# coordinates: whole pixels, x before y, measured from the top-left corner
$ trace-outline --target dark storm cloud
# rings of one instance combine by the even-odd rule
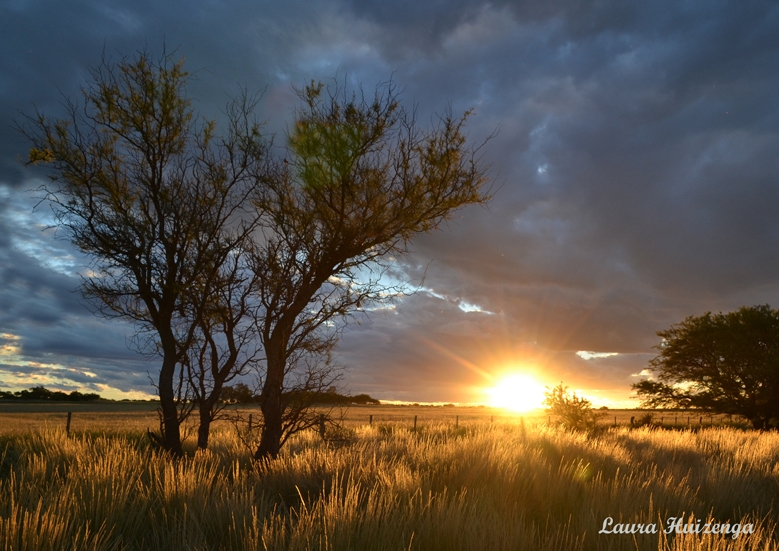
[[[775,300],[779,260],[777,219],[770,214],[777,202],[777,112],[777,9],[773,4],[753,4],[746,10],[700,6],[700,13],[669,13],[666,5],[640,17],[596,12],[582,19],[568,10],[545,14],[526,14],[531,21],[548,21],[534,33],[517,10],[516,31],[502,44],[499,36],[492,44],[506,55],[495,55],[489,48],[476,66],[491,79],[483,86],[492,90],[490,109],[509,114],[492,150],[503,153],[495,162],[505,177],[499,204],[493,203],[488,214],[472,211],[454,229],[455,238],[428,236],[416,242],[418,251],[462,272],[464,288],[503,284],[507,291],[501,301],[518,315],[529,310],[521,295],[542,307],[545,295],[560,296],[563,307],[555,319],[577,318],[575,294],[579,293],[586,318],[600,317],[622,332],[623,348],[645,331],[648,308],[660,327],[684,314],[737,306],[729,297],[763,286],[752,300]],[[584,336],[601,350],[614,345],[594,333],[609,333],[595,323],[587,323]],[[610,305],[620,306],[613,316],[599,315]],[[681,303],[671,318],[666,310],[672,302]]]
[[[0,34],[3,38],[4,53],[0,60],[0,147],[3,152],[0,179],[17,185],[23,173],[17,158],[24,158],[28,143],[13,129],[14,121],[23,122],[21,113],[32,114],[35,106],[47,115],[60,114],[63,96],[78,100],[78,90],[104,55],[109,61],[132,55],[143,48],[160,55],[163,46],[188,60],[187,68],[193,76],[189,92],[208,117],[217,117],[229,94],[235,94],[240,84],[256,92],[290,77],[298,84],[315,75],[300,75],[295,56],[300,54],[305,62],[307,52],[317,52],[316,44],[332,32],[325,26],[334,15],[333,7],[325,3],[287,2],[282,10],[278,4],[261,6],[254,2],[160,2],[86,1],[65,3],[41,0],[4,2],[0,9]],[[337,67],[326,69],[331,77]],[[315,65],[319,60],[312,54]]]
[[[197,108],[212,118],[240,83],[265,92],[261,108],[271,130],[282,134],[296,100],[289,85],[332,76],[368,88],[394,74],[407,102],[418,104],[418,120],[424,125],[450,102],[455,113],[474,107],[468,134],[475,144],[500,129],[482,150],[498,185],[490,206],[464,209],[438,232],[416,239],[402,270],[416,286],[425,277],[422,291],[347,331],[340,348],[351,389],[411,400],[458,400],[462,384],[481,386],[487,378],[466,365],[494,371],[496,363],[531,358],[551,376],[595,389],[626,388],[652,355],[656,332],[690,315],[760,303],[779,304],[779,12],[776,2],[483,2],[337,1],[260,4],[253,2],[38,2],[17,0],[0,5],[0,29],[5,49],[0,65],[0,183],[4,191],[0,224],[0,331],[23,335],[23,350],[31,358],[49,354],[89,365],[101,377],[146,388],[141,359],[122,380],[121,369],[99,365],[129,366],[134,354],[125,347],[128,328],[92,318],[75,289],[86,261],[40,228],[41,221],[23,214],[21,191],[35,186],[31,172],[20,165],[28,145],[11,126],[35,104],[44,112],[60,114],[61,92],[72,97],[104,51],[115,58],[146,47],[159,53],[163,38],[170,49],[178,47],[194,77],[189,90]],[[580,350],[622,353],[618,356],[585,360],[575,354]]]

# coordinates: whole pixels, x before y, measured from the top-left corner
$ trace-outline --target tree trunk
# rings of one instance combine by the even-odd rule
[[[210,429],[210,424],[212,420],[212,414],[210,400],[206,403],[202,403],[199,412],[200,413],[199,422],[197,448],[203,450],[207,449]]]
[[[197,448],[205,450],[208,444],[211,422],[215,419],[214,409],[221,393],[223,381],[218,378],[214,382],[214,387],[209,395],[200,400],[199,404],[199,423]]]
[[[220,398],[225,378],[230,374],[235,363],[235,357],[234,354],[230,361],[226,362],[221,371],[214,373],[213,389],[206,396],[204,387],[201,391],[204,395],[198,398],[199,416],[198,440],[197,445],[198,449],[207,449],[211,422],[215,419],[215,415],[214,411]]]
[[[272,350],[276,347],[268,347],[266,351],[267,357],[267,377],[261,395],[261,408],[263,415],[263,426],[260,443],[254,455],[255,461],[274,459],[278,456],[281,447],[282,433],[282,425],[284,409],[282,398],[284,370],[285,365],[283,352],[279,354],[279,350]]]
[[[163,364],[160,371],[158,388],[163,419],[162,422],[162,445],[165,450],[176,456],[182,456],[182,452],[180,432],[173,382],[176,364],[175,356],[165,352],[163,359]]]
[[[277,458],[281,447],[282,429],[282,406],[279,399],[272,399],[263,402],[261,407],[263,414],[263,426],[260,443],[254,455],[254,459],[259,461],[273,459]]]

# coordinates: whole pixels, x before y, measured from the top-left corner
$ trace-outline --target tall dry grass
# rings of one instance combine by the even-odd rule
[[[211,450],[174,462],[148,448],[141,430],[113,436],[70,436],[56,430],[0,436],[0,536],[4,549],[35,550],[158,550],[311,550],[622,550],[648,549],[769,550],[778,549],[773,520],[779,509],[779,435],[717,428],[692,431],[612,430],[596,436],[568,433],[542,426],[489,423],[456,428],[451,425],[426,426],[417,432],[390,425],[357,428],[352,445],[332,450],[313,433],[303,433],[289,443],[280,459],[258,470],[234,432],[226,428],[213,434]],[[607,516],[616,522],[657,523],[661,530],[666,518],[680,516],[755,524],[755,533],[737,537],[710,535],[597,534]]]

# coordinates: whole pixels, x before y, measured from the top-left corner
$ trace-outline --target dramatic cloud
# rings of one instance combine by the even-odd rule
[[[127,345],[133,328],[93,317],[76,291],[87,262],[56,236],[45,204],[33,212],[39,175],[22,166],[28,144],[13,126],[36,108],[55,116],[61,113],[62,95],[78,98],[78,87],[103,55],[115,57],[142,49],[178,49],[195,77],[189,92],[204,115],[220,118],[220,106],[243,85],[264,92],[261,110],[281,137],[296,103],[291,86],[333,77],[368,88],[393,76],[424,124],[449,105],[456,113],[475,107],[469,127],[472,142],[486,142],[483,160],[493,166],[494,200],[486,207],[467,208],[441,230],[418,238],[399,269],[420,290],[348,330],[338,350],[352,391],[411,401],[478,401],[495,377],[514,368],[529,371],[549,385],[562,380],[604,404],[625,401],[631,385],[652,356],[656,332],[690,315],[767,303],[779,308],[779,36],[779,6],[774,2],[725,3],[625,2],[477,2],[345,1],[268,3],[246,2],[54,2],[14,0],[0,6],[0,28],[6,47],[0,62],[0,287],[0,386],[24,387],[34,380],[52,380],[65,387],[151,392],[145,371],[154,372],[156,362],[137,356]]]

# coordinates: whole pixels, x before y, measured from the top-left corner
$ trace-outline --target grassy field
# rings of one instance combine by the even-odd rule
[[[22,429],[8,425],[30,414],[6,412],[0,415],[0,540],[5,550],[157,550],[491,550],[770,550],[779,549],[775,523],[779,507],[779,435],[710,426],[693,430],[606,429],[596,435],[573,434],[544,425],[545,417],[499,415],[495,412],[445,408],[362,408],[348,410],[349,444],[333,447],[311,430],[296,437],[284,448],[281,458],[262,469],[253,464],[233,425],[216,425],[210,451],[191,456],[175,463],[150,449],[144,431],[154,414],[148,411],[74,412],[72,435],[64,434],[63,412],[48,412],[48,428]],[[684,518],[684,525],[728,524],[731,532],[738,522],[740,534],[663,533],[670,517]],[[655,524],[658,533],[599,533],[608,517],[616,523]],[[418,429],[410,430],[414,415],[418,415]]]
[[[99,433],[106,430],[110,433],[127,429],[156,429],[159,423],[156,411],[156,403],[142,402],[111,402],[83,403],[0,401],[0,433],[52,429],[66,426],[67,412],[72,412],[71,426],[74,433]],[[520,414],[496,408],[480,407],[406,406],[388,405],[355,405],[342,409],[335,409],[330,413],[336,418],[342,418],[346,426],[353,428],[363,425],[388,423],[412,427],[416,415],[418,426],[447,423],[460,426],[486,422],[505,423],[518,423],[522,418],[528,425],[545,424],[550,420],[543,410]],[[666,412],[654,414],[655,421],[674,427],[696,427],[722,424],[746,426],[746,424],[721,415],[705,416],[692,412]],[[601,424],[605,426],[629,426],[631,417],[639,417],[646,412],[635,410],[608,410],[603,413]],[[262,418],[259,407],[242,407],[230,407],[225,413],[239,414],[248,422],[249,413],[256,419]],[[216,426],[230,426],[226,421],[217,421]]]

